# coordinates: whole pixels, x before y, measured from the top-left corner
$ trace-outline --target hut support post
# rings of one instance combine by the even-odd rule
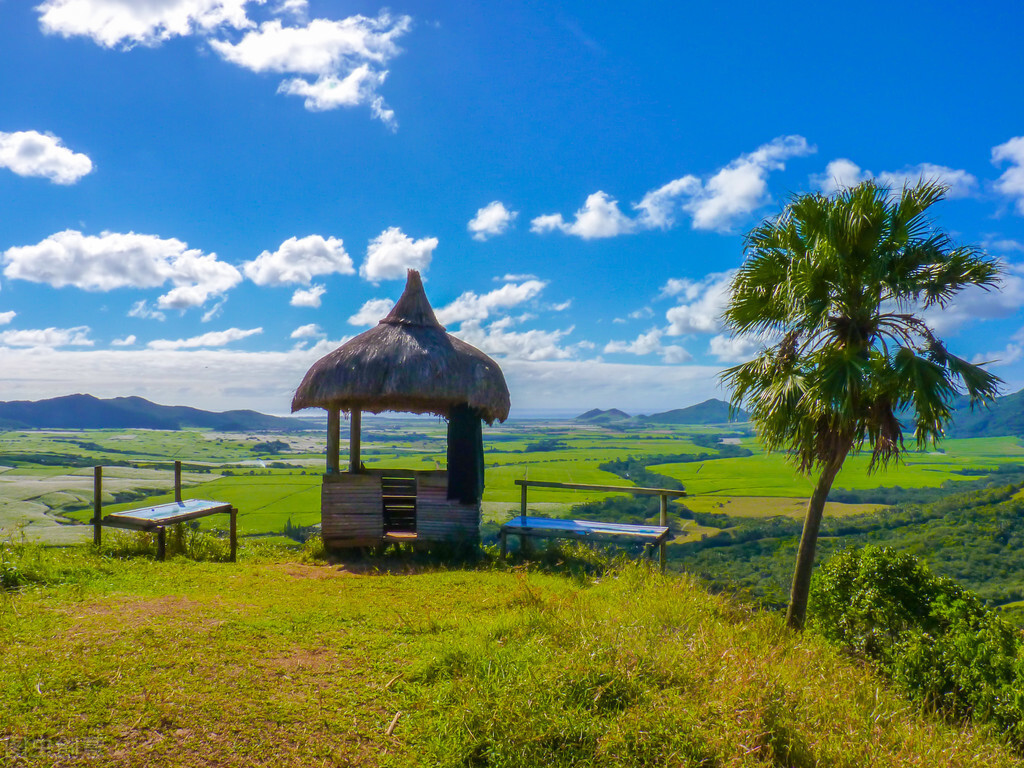
[[[180,503],[182,502],[182,481],[181,474],[182,468],[181,461],[175,461],[174,466],[174,484],[175,502]]]
[[[94,500],[93,511],[94,545],[99,547],[101,543],[102,532],[101,517],[102,487],[102,467],[97,465],[94,469]]]
[[[352,407],[350,417],[351,421],[350,428],[350,458],[349,471],[352,473],[359,473],[361,469],[360,450],[361,420],[361,412],[360,408]]]
[[[340,443],[340,409],[332,407],[328,409],[328,431],[326,457],[326,474],[331,475],[340,473],[339,459]]]
[[[669,499],[664,495],[660,495],[660,510],[659,525],[663,527],[667,527],[668,523],[667,504]],[[660,551],[659,556],[661,573],[664,574],[666,567],[666,544],[664,540],[660,544]]]
[[[521,516],[520,525],[525,526],[526,522],[527,508],[527,500],[528,486],[524,484],[521,487]],[[526,557],[529,553],[529,547],[528,538],[525,534],[520,536],[520,549],[522,556]]]

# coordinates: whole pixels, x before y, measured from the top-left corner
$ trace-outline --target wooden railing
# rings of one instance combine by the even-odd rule
[[[521,486],[521,521],[525,524],[527,513],[528,487],[570,490],[600,491],[609,492],[619,492],[637,495],[652,495],[660,497],[660,507],[659,526],[668,527],[668,499],[686,497],[686,492],[682,490],[640,487],[629,487],[573,483],[520,479],[516,479],[515,484]],[[666,562],[666,554],[665,543],[661,542],[659,556],[661,569],[664,573]]]

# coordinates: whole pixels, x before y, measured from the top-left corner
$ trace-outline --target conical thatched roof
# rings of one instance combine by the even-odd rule
[[[461,403],[477,409],[488,423],[506,420],[510,406],[509,393],[502,373],[496,362],[476,348],[448,334],[438,322],[424,292],[419,273],[409,269],[405,291],[390,313],[375,327],[348,341],[312,366],[297,389],[292,404],[292,412],[309,407],[350,409],[357,408],[374,413],[393,411],[436,414],[447,417],[452,407]]]

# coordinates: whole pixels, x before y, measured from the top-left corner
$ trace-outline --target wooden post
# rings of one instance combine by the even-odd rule
[[[521,516],[520,525],[525,526],[526,522],[527,508],[527,500],[528,486],[524,484],[521,487]],[[525,557],[528,553],[528,549],[527,536],[524,534],[520,536],[520,550],[521,556]]]
[[[352,421],[348,433],[348,471],[355,475],[362,470],[362,462],[359,461],[359,433],[362,428],[362,412],[353,407],[350,417]]]
[[[230,524],[229,528],[230,548],[230,562],[236,562],[237,552],[237,509],[232,507],[230,511]]]
[[[164,526],[160,526],[157,530],[158,531],[157,538],[157,559],[164,562],[166,553],[166,535]]]
[[[102,533],[101,515],[102,497],[102,466],[96,466],[94,469],[94,514],[93,518],[94,536],[94,545],[98,547],[101,545]]]
[[[340,473],[339,459],[340,443],[340,409],[336,408],[328,408],[328,434],[327,441],[326,474],[331,475]]]
[[[181,461],[174,461],[174,475],[175,497],[175,502],[180,503],[182,502],[182,492],[181,469]]]
[[[660,495],[660,513],[659,522],[662,527],[667,527],[668,523],[668,518],[667,507],[668,499],[666,495]],[[664,574],[666,567],[666,544],[664,539],[660,545],[660,552],[659,556],[661,573]]]
[[[507,535],[503,530],[500,535],[501,547],[501,556],[502,560],[506,559],[507,555]]]
[[[354,474],[361,472],[360,449],[361,417],[361,412],[360,408],[352,407],[350,415],[351,422],[350,427],[350,444],[349,471]]]

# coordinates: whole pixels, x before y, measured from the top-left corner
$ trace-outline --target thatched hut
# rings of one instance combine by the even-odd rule
[[[438,322],[424,292],[419,273],[409,269],[406,290],[388,315],[375,327],[346,342],[312,366],[295,392],[291,411],[318,406],[328,411],[327,467],[322,487],[322,536],[328,547],[357,547],[407,541],[419,544],[442,542],[467,543],[479,540],[480,501],[483,490],[483,456],[481,422],[505,421],[511,402],[502,372],[494,360],[472,346],[446,333]],[[360,460],[361,412],[393,411],[436,414],[448,419],[448,461],[446,470],[424,471],[366,469]],[[347,472],[340,471],[340,412],[350,413],[350,448]]]

